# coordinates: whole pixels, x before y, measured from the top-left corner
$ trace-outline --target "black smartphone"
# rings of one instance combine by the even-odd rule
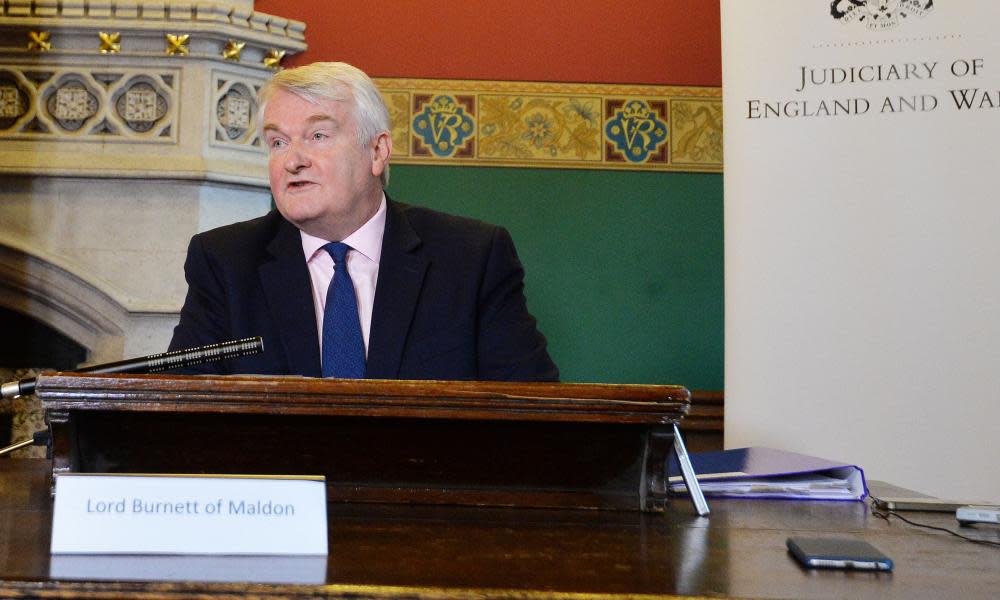
[[[789,551],[803,566],[814,568],[851,569],[891,571],[893,567],[892,560],[870,544],[861,540],[845,538],[816,538],[790,537],[785,541]]]

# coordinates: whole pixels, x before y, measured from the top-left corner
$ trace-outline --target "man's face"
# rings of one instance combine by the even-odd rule
[[[391,150],[388,134],[380,134],[363,148],[358,141],[358,129],[354,114],[354,105],[349,91],[344,89],[344,101],[324,100],[313,103],[284,90],[277,91],[267,104],[264,113],[264,138],[269,150],[269,175],[271,188],[277,208],[285,218],[307,233],[327,240],[338,241],[348,236],[366,222],[377,211],[381,197],[381,185],[379,177],[387,164]]]

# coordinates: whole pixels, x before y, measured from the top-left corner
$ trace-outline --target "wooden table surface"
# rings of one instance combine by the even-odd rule
[[[161,597],[401,597],[414,598],[491,597],[672,596],[760,598],[1000,598],[1000,549],[966,542],[940,532],[922,530],[894,519],[890,523],[871,515],[867,503],[715,500],[710,518],[697,518],[688,500],[672,499],[666,514],[602,511],[340,504],[329,505],[329,556],[324,563],[250,559],[234,566],[205,556],[162,571],[182,581],[126,581],[139,576],[122,556],[104,559],[103,566],[115,566],[125,575],[75,575],[49,553],[52,502],[49,496],[49,462],[27,460],[0,460],[0,597],[144,598]],[[868,540],[896,561],[893,574],[802,569],[787,553],[784,540],[791,535],[833,535]],[[909,518],[959,530],[952,515],[908,512]],[[986,540],[1000,541],[1000,527],[981,525],[962,531]],[[241,569],[253,575],[228,583],[183,581],[194,577],[223,578]],[[246,583],[248,579],[283,583]]]

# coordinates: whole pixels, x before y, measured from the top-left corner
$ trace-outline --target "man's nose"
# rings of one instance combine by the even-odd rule
[[[294,173],[310,165],[310,159],[302,146],[296,142],[291,142],[285,156],[285,169],[290,172]]]

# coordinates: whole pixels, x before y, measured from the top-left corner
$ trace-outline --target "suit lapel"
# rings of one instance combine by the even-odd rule
[[[401,207],[387,198],[387,216],[371,323],[367,368],[367,377],[390,379],[398,377],[402,354],[428,264],[428,260],[415,252],[421,241],[419,237],[413,230]]]
[[[267,248],[273,258],[260,266],[258,271],[268,304],[268,308],[286,354],[290,373],[316,377],[321,376],[319,345],[310,278],[303,254],[300,235],[295,227],[283,220],[275,237]]]

